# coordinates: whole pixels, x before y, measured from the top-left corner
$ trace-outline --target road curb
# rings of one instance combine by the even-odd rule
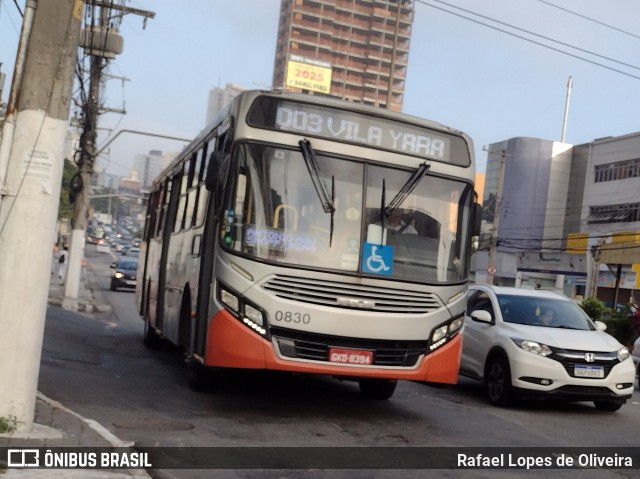
[[[47,397],[42,393],[38,391],[37,398],[46,403],[53,408],[62,410],[83,422],[99,435],[113,447],[132,447],[136,444],[132,441],[123,441],[116,436],[95,420],[85,418],[74,411],[69,409],[59,402]]]
[[[112,448],[131,448],[135,445],[135,441],[123,441],[105,427],[95,420],[86,418],[78,413],[68,408],[61,403],[50,398],[38,390],[36,398],[47,404],[53,409],[58,409],[72,416],[88,426],[93,431],[108,443]],[[127,469],[122,471],[129,476],[145,479],[151,479],[151,477],[145,469]],[[120,473],[111,473],[100,471],[94,471],[93,477],[115,477],[121,477]]]

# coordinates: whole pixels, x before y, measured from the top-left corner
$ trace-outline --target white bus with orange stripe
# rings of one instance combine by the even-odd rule
[[[153,348],[165,339],[185,349],[192,388],[202,388],[211,368],[266,369],[337,376],[356,379],[364,396],[383,400],[392,396],[398,379],[443,383],[456,383],[461,351],[461,328],[466,304],[471,240],[478,218],[473,185],[475,170],[471,140],[462,132],[419,118],[324,97],[276,92],[251,91],[240,94],[217,120],[187,147],[154,183],[149,199],[138,273],[137,303],[145,324],[144,343]]]

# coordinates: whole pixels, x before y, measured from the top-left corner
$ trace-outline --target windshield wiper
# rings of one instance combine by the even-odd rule
[[[313,184],[322,205],[324,211],[331,214],[330,239],[330,246],[332,241],[334,227],[335,199],[335,177],[332,175],[331,192],[330,196],[327,190],[326,186],[322,178],[321,170],[314,151],[309,140],[299,140],[300,149],[310,175]]]
[[[323,209],[327,213],[335,213],[335,207],[333,203],[333,190],[332,192],[331,199],[321,176],[321,171],[314,151],[309,141],[305,139],[299,141],[300,148],[311,177],[314,187],[322,204]]]
[[[404,201],[418,185],[431,166],[424,161],[401,188],[394,198],[390,202],[386,207],[383,200],[384,212],[384,216],[388,216],[401,205]]]

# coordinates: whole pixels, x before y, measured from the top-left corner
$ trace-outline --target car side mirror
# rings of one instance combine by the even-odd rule
[[[111,269],[115,269],[116,267],[116,263],[112,263],[110,266]]]
[[[470,317],[475,321],[487,323],[491,323],[493,319],[491,313],[485,310],[476,310],[471,313]]]
[[[604,322],[597,320],[596,319],[595,323],[597,330],[601,331],[605,331],[607,329],[607,325]]]

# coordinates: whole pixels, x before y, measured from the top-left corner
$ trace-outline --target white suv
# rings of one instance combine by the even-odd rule
[[[594,322],[569,298],[550,292],[477,284],[470,287],[464,330],[460,374],[484,381],[487,387],[489,401],[495,405],[507,405],[516,396],[544,396],[573,401],[592,401],[599,410],[616,411],[630,398],[634,390],[635,368],[628,349],[604,331],[604,323]]]

